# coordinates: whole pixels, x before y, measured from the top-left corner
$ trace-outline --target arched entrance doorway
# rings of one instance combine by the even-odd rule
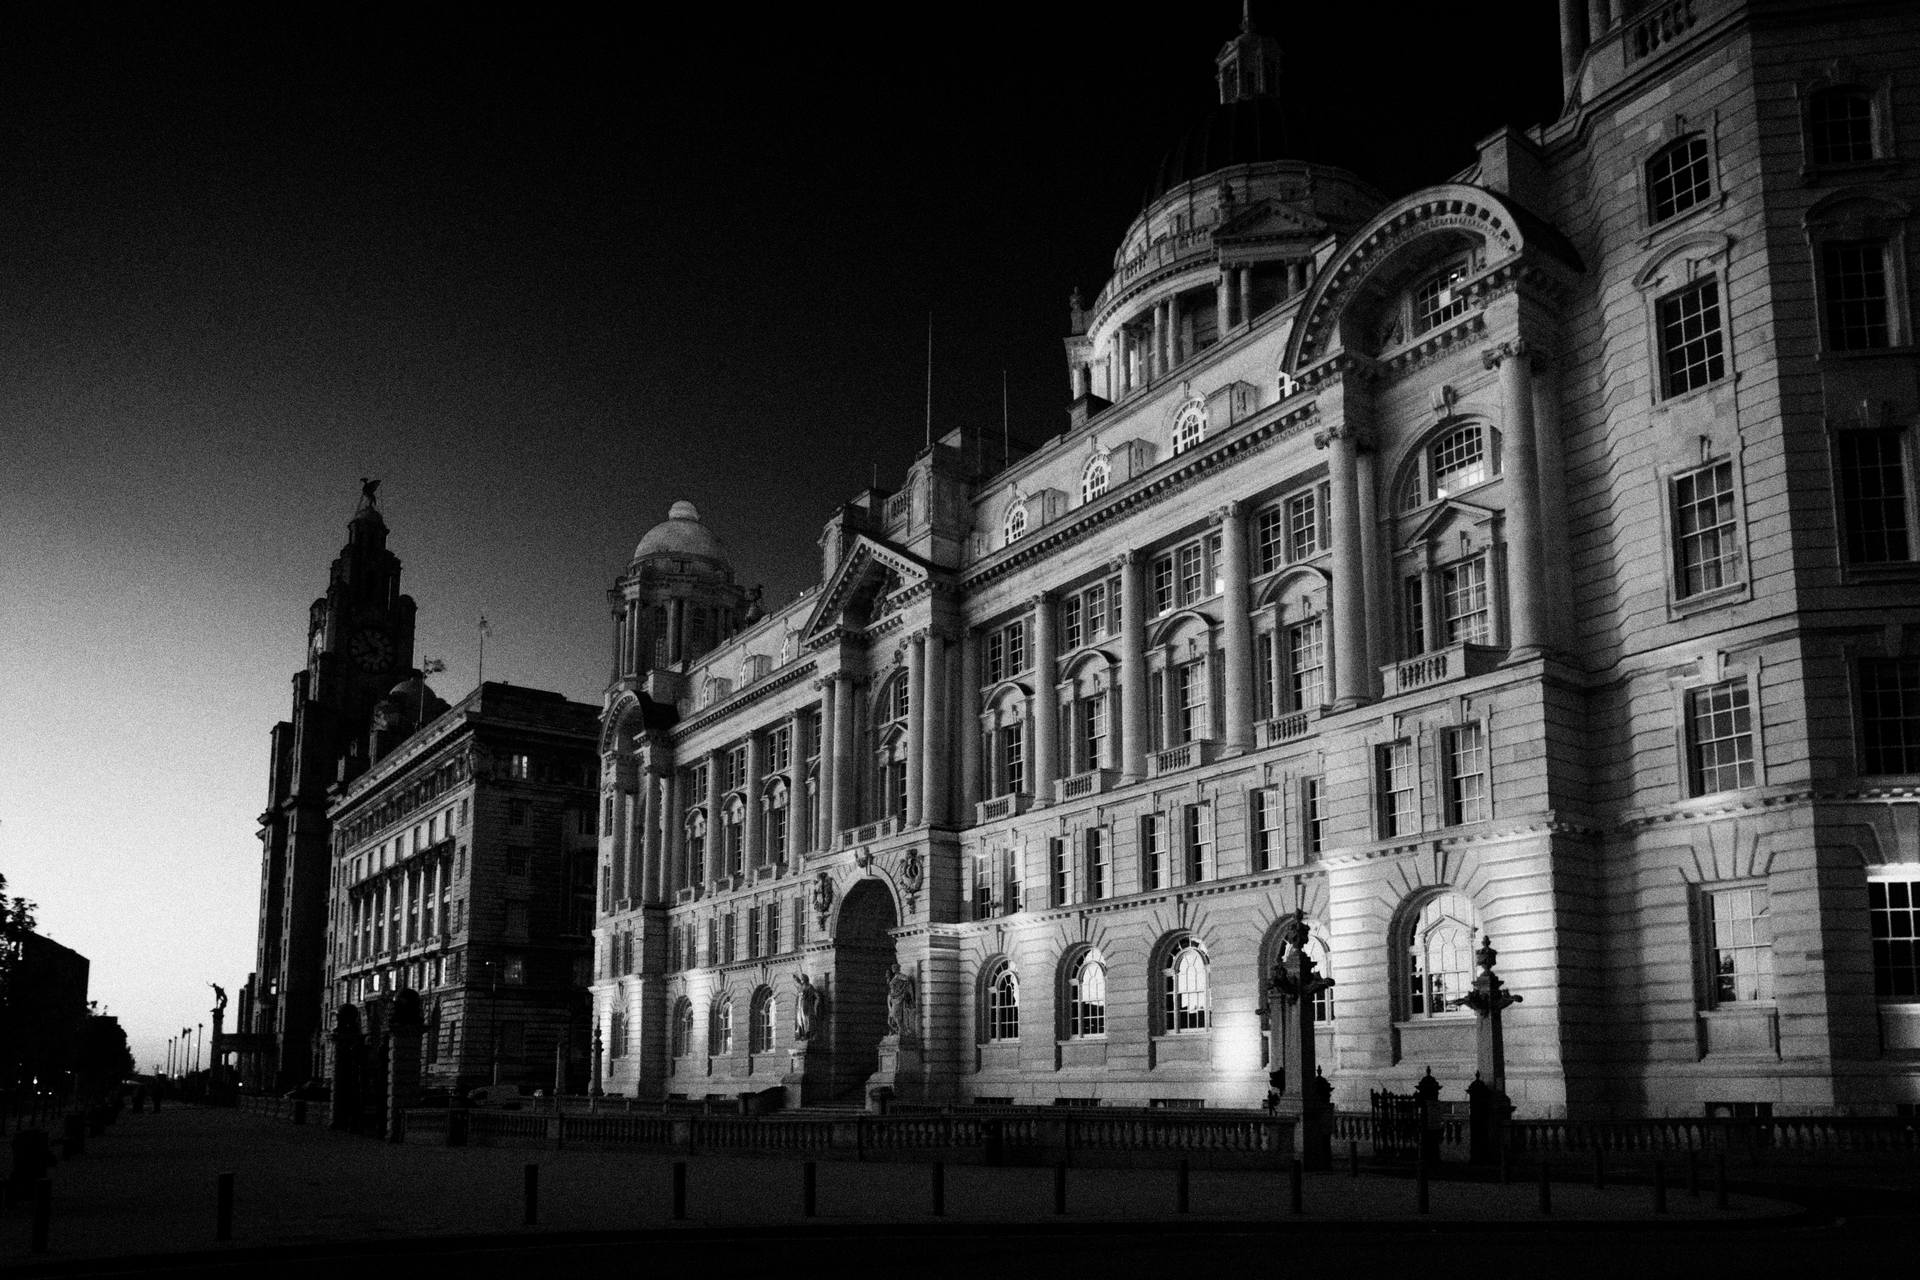
[[[878,1068],[878,1047],[887,1030],[886,996],[888,972],[896,957],[891,931],[899,922],[891,893],[882,882],[864,879],[849,889],[840,912],[834,939],[833,984],[829,1018],[831,1024],[833,1068],[827,1094],[836,1099],[851,1095],[858,1100],[860,1087]]]

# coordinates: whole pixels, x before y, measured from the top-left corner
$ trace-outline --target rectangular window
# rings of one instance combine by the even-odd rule
[[[1017,913],[1023,909],[1024,900],[1019,848],[1009,847],[1004,853],[1002,861],[1002,877],[1005,913]]]
[[[1174,556],[1162,555],[1153,560],[1150,567],[1152,597],[1156,616],[1163,615],[1172,611],[1176,605]]]
[[[1920,774],[1920,658],[1869,659],[1859,660],[1859,697],[1862,752],[1861,771],[1868,774]]]
[[[1886,264],[1887,252],[1885,242],[1836,240],[1825,242],[1821,248],[1822,281],[1828,349],[1838,351],[1886,348],[1893,344],[1891,313]]]
[[[706,922],[706,953],[709,966],[718,964],[720,960],[718,927],[717,918],[709,917]]]
[[[1314,617],[1287,629],[1288,689],[1290,712],[1320,707],[1324,701],[1325,650],[1323,617]]]
[[[1308,858],[1317,857],[1322,850],[1324,842],[1324,780],[1316,777],[1304,779],[1301,786],[1303,851]]]
[[[1647,163],[1646,172],[1649,223],[1658,223],[1689,209],[1707,198],[1711,191],[1710,154],[1705,138],[1698,134],[1681,139],[1660,151]]]
[[[1418,830],[1417,792],[1413,744],[1408,738],[1377,746],[1377,786],[1380,810],[1380,829],[1382,837],[1392,837],[1410,834]]]
[[[1272,632],[1261,631],[1255,635],[1256,661],[1256,715],[1261,719],[1268,719],[1278,714],[1279,673],[1276,667],[1277,638]]]
[[[1080,760],[1083,769],[1101,768],[1107,759],[1106,744],[1108,733],[1107,695],[1100,693],[1082,700],[1076,706],[1078,717]]]
[[[523,827],[528,824],[529,810],[527,802],[520,800],[510,800],[508,807],[508,825],[514,827]]]
[[[1287,560],[1299,561],[1317,554],[1319,547],[1320,517],[1316,491],[1309,489],[1288,499],[1286,503],[1287,538]]]
[[[1065,837],[1050,837],[1048,841],[1049,905],[1055,907],[1066,905],[1070,900],[1070,867],[1069,846]]]
[[[1707,951],[1711,983],[1711,1000],[1714,1005],[1774,1000],[1771,939],[1767,888],[1754,886],[1713,890],[1706,895],[1708,932]]]
[[[1015,724],[1001,727],[998,731],[999,745],[1001,794],[1018,794],[1025,790],[1023,725]]]
[[[1284,506],[1266,508],[1256,515],[1253,530],[1256,570],[1257,574],[1267,574],[1283,566],[1286,557],[1288,508]]]
[[[1281,792],[1274,788],[1258,788],[1250,793],[1249,818],[1252,837],[1253,869],[1259,871],[1273,870],[1279,867],[1283,861],[1282,836]]]
[[[793,942],[796,947],[803,945],[806,939],[806,902],[804,897],[796,897],[792,903],[792,932]]]
[[[1016,622],[987,635],[987,676],[989,684],[997,684],[1010,679],[1026,669],[1024,621]]]
[[[1208,664],[1203,660],[1182,664],[1177,671],[1179,705],[1178,744],[1206,740],[1210,735]]]
[[[736,913],[730,911],[724,918],[723,939],[724,937],[723,958],[725,963],[732,963],[736,956]]]
[[[790,770],[792,759],[792,733],[790,725],[772,730],[768,736],[768,771],[782,775]]]
[[[1407,640],[1406,653],[1411,656],[1423,653],[1426,648],[1423,580],[1418,577],[1408,577],[1403,584],[1403,629]]]
[[[1168,848],[1168,824],[1165,814],[1149,814],[1141,819],[1142,887],[1145,891],[1162,890],[1169,887]]]
[[[1755,784],[1752,723],[1747,682],[1737,679],[1687,692],[1688,772],[1691,795],[1701,795],[1747,787]]]
[[[1663,398],[1676,396],[1719,380],[1724,374],[1723,344],[1717,281],[1710,279],[1659,298],[1656,304]]]
[[[1214,874],[1214,843],[1213,820],[1210,804],[1184,805],[1184,824],[1187,883],[1199,883],[1212,879]]]
[[[1722,461],[1679,475],[1672,481],[1676,540],[1676,581],[1680,598],[1685,599],[1737,581],[1733,469],[1730,461]]]
[[[1487,782],[1485,745],[1482,725],[1475,721],[1446,730],[1443,736],[1446,774],[1446,805],[1448,826],[1483,821],[1488,816],[1486,788]]]
[[[1850,430],[1839,433],[1836,442],[1836,470],[1847,559],[1854,564],[1905,562],[1911,557],[1903,432],[1896,430]]]
[[[1216,531],[1208,535],[1204,541],[1207,589],[1207,594],[1220,596],[1225,590],[1225,572],[1223,552],[1223,533]]]
[[[1178,554],[1178,603],[1184,606],[1203,598],[1203,560],[1201,547],[1197,542],[1180,548]]]
[[[993,911],[993,900],[991,870],[991,856],[988,851],[978,850],[971,857],[971,895],[973,907],[973,919],[980,920],[991,918]]]
[[[1491,609],[1487,581],[1486,560],[1483,554],[1457,563],[1442,570],[1440,583],[1444,626],[1448,644],[1463,643],[1486,644],[1491,640]]]
[[[1467,277],[1466,263],[1460,262],[1448,267],[1416,288],[1413,297],[1413,326],[1415,334],[1423,333],[1464,313],[1468,305],[1468,295],[1458,287]]]
[[[1872,98],[1866,90],[1851,85],[1820,89],[1812,95],[1808,107],[1809,157],[1814,165],[1833,165],[1865,162],[1874,159],[1874,140]]]
[[[1105,829],[1093,826],[1084,832],[1086,879],[1085,901],[1096,901],[1106,898],[1109,894],[1110,872],[1110,852]]]
[[[769,903],[764,911],[764,924],[766,936],[765,949],[768,956],[780,954],[781,946],[779,912],[776,905]]]
[[[747,941],[747,959],[757,959],[760,955],[761,938],[759,908],[751,905],[748,910]]]
[[[1085,642],[1084,602],[1079,595],[1070,595],[1062,602],[1061,619],[1061,641],[1064,650],[1071,651],[1081,646]]]
[[[1908,880],[1875,880],[1868,883],[1871,936],[1874,961],[1876,997],[1885,1000],[1912,1000],[1920,996],[1920,893],[1916,893],[1916,882]]]
[[[747,768],[747,748],[743,743],[728,749],[724,756],[724,776],[723,791],[737,791],[745,785]]]

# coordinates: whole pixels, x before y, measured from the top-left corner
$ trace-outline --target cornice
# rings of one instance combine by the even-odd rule
[[[706,728],[810,676],[819,666],[815,657],[793,663],[777,674],[756,682],[744,690],[676,725],[667,731],[667,736],[676,746]]]

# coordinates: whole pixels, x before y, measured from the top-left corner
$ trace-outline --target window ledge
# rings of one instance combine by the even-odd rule
[[[1916,354],[1920,354],[1920,346],[1910,342],[1880,347],[1870,347],[1839,349],[1827,347],[1824,343],[1816,355],[1817,362],[1836,361],[1843,364],[1859,361],[1872,361],[1878,359],[1897,359],[1911,361]]]
[[[1807,163],[1802,165],[1801,178],[1804,185],[1821,185],[1828,181],[1851,181],[1863,176],[1891,174],[1905,167],[1898,156],[1877,156],[1871,160],[1822,164]]]
[[[1903,561],[1859,562],[1844,562],[1840,565],[1843,581],[1855,583],[1877,583],[1891,581],[1905,581],[1920,578],[1920,561],[1907,560]]]
[[[1702,1058],[1778,1058],[1778,1009],[1773,1002],[1755,1002],[1748,1004],[1726,1004],[1698,1011],[1699,1051]]]
[[[1683,618],[1747,600],[1751,595],[1751,582],[1743,577],[1738,581],[1681,598],[1670,599],[1668,612],[1670,620]]]

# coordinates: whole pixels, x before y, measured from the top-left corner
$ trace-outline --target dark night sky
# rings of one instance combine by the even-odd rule
[[[309,601],[322,590],[363,475],[379,476],[394,546],[421,611],[417,653],[449,661],[436,686],[452,700],[473,684],[476,616],[492,619],[487,674],[596,700],[606,652],[604,593],[642,532],[686,496],[730,546],[739,575],[778,604],[813,582],[821,520],[873,475],[892,485],[924,439],[926,317],[935,316],[934,430],[999,423],[1004,369],[1014,434],[1038,441],[1064,426],[1066,296],[1076,284],[1092,297],[1162,151],[1213,99],[1212,56],[1238,26],[1237,4],[967,7],[940,18],[902,8],[876,24],[843,10],[660,9],[617,22],[596,6],[477,16],[477,9],[338,5],[318,13],[165,6],[15,15],[0,60],[0,873],[40,904],[44,929],[94,958],[93,993],[129,1025],[142,1067],[206,1004],[206,981],[237,987],[251,967],[268,730],[286,714]],[[1550,120],[1559,94],[1552,4],[1348,4],[1296,14],[1269,0],[1254,19],[1282,40],[1296,154],[1351,168],[1392,195],[1454,174],[1493,127]]]

